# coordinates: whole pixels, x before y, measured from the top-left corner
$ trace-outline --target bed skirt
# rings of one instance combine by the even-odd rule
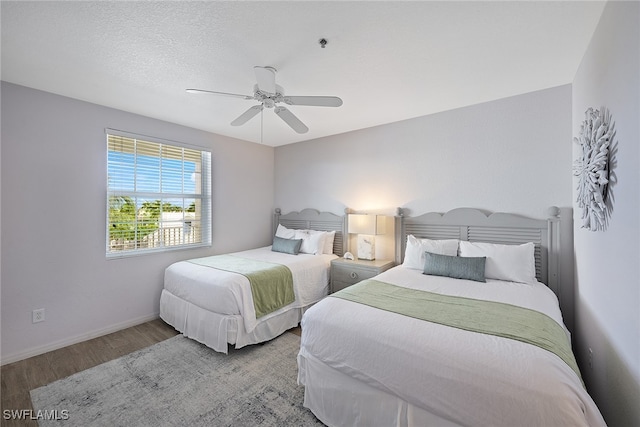
[[[332,427],[343,426],[364,426],[381,425],[395,427],[436,425],[440,427],[450,427],[458,425],[440,417],[395,396],[350,377],[328,366],[311,355],[303,355],[302,351],[298,356],[298,383],[305,387],[304,400],[304,406],[312,411],[317,418],[325,424]]]
[[[251,333],[246,332],[243,318],[239,315],[228,315],[211,312],[183,299],[176,296],[163,288],[160,301],[160,315],[161,319],[189,338],[193,339],[209,347],[218,352],[228,353],[228,344],[234,344],[236,348],[271,340],[299,324],[302,316],[308,307],[298,308],[282,309],[277,312],[267,316],[259,322]]]

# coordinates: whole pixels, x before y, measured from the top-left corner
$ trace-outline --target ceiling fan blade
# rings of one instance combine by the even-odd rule
[[[290,111],[284,107],[279,106],[274,108],[274,112],[284,121],[295,131],[300,134],[308,132],[308,127],[303,123]]]
[[[255,98],[252,96],[237,94],[222,92],[213,91],[198,89],[186,89],[187,92],[192,93],[203,93],[219,95],[234,97],[241,98],[246,100],[250,100]]]
[[[267,67],[255,66],[254,70],[258,86],[261,91],[266,92],[272,94],[276,94],[276,88],[275,79],[276,69],[272,67]]]
[[[232,126],[240,126],[244,124],[264,109],[263,105],[257,105],[250,108],[233,121],[231,123]]]
[[[334,107],[338,107],[343,104],[342,100],[338,97],[332,96],[284,96],[284,102],[289,105],[313,106]]]

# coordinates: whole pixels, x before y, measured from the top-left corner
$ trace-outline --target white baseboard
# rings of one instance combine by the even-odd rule
[[[159,312],[153,314],[137,318],[86,333],[71,337],[41,346],[32,348],[24,351],[8,355],[0,360],[0,366],[12,363],[42,354],[95,338],[115,332],[160,318],[159,317]]]

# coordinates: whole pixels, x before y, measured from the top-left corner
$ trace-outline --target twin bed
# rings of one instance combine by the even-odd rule
[[[556,207],[545,221],[508,214],[487,215],[475,209],[456,209],[443,215],[433,213],[411,218],[399,210],[396,220],[396,267],[327,297],[330,260],[342,254],[346,248],[346,218],[310,210],[287,215],[275,215],[274,230],[281,224],[290,229],[336,231],[332,254],[288,255],[272,252],[269,247],[242,253],[238,255],[289,266],[294,277],[295,301],[257,319],[248,286],[237,273],[213,271],[209,265],[176,263],[167,269],[161,303],[161,317],[184,334],[225,353],[229,342],[237,347],[271,339],[302,321],[301,347],[298,357],[298,382],[305,387],[304,403],[322,422],[330,426],[489,425],[605,425],[601,415],[584,388],[573,354],[556,295],[558,288],[559,221]],[[205,288],[223,288],[215,298],[204,295]],[[203,276],[213,276],[227,284],[204,283]],[[312,259],[319,273],[310,273]]]
[[[283,215],[279,209],[274,213],[274,232],[283,227],[289,232],[293,230],[304,233],[310,230],[315,234],[309,240],[305,234],[305,243],[319,242],[315,237],[321,233],[332,235],[332,241],[326,241],[328,247],[322,247],[323,253],[300,253],[296,255],[272,251],[271,246],[224,255],[177,262],[168,267],[165,272],[164,286],[160,301],[160,317],[186,336],[202,343],[219,352],[227,353],[229,343],[237,348],[270,340],[298,325],[305,310],[327,295],[329,286],[329,270],[331,260],[342,255],[345,250],[345,217],[309,209]],[[257,274],[264,265],[266,269],[285,265],[291,273],[293,289],[293,302],[283,289],[274,291],[283,297],[280,306],[271,304],[270,308],[255,307],[252,292],[251,274],[241,274],[248,269]],[[319,252],[317,247],[306,252]]]

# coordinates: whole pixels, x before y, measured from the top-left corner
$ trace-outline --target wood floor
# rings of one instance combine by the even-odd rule
[[[33,410],[30,398],[29,391],[89,368],[101,364],[175,336],[179,333],[161,320],[157,319],[143,324],[47,353],[0,367],[1,379],[1,402],[2,416],[0,420],[0,426],[37,426],[36,420],[5,420],[5,410]],[[301,331],[299,327],[288,331],[299,335]]]

